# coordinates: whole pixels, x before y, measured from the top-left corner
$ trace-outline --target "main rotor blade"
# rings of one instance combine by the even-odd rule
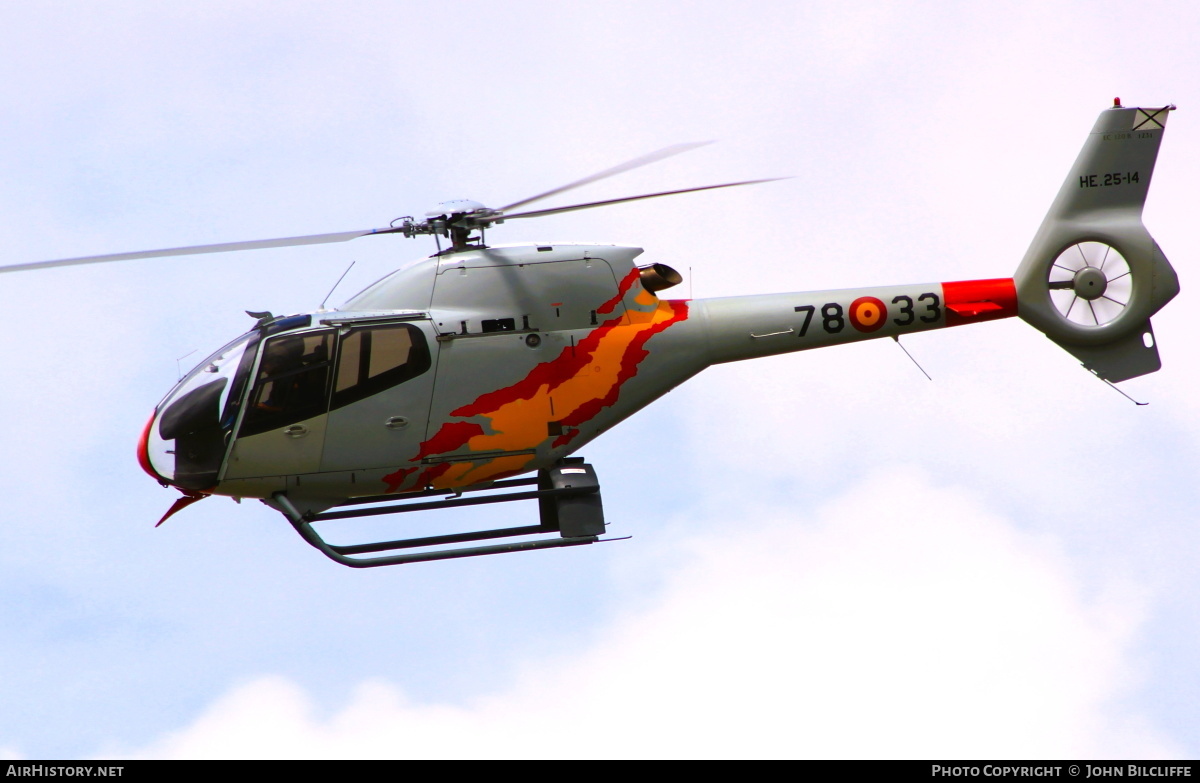
[[[529,204],[591,183],[689,151],[693,149],[713,143],[709,141],[673,145],[634,159],[568,184],[502,207],[499,211],[505,211]]]
[[[402,228],[381,228],[285,238],[214,244],[61,259],[4,266],[0,266],[0,273],[116,261],[161,257],[225,252],[342,242],[368,235],[401,232]]]
[[[537,217],[590,208],[633,201],[686,193],[753,184],[758,184],[786,179],[790,177],[780,177],[745,181],[698,187],[627,197],[555,208],[531,211],[513,214],[502,214],[480,218],[478,220],[490,222],[521,218]]]

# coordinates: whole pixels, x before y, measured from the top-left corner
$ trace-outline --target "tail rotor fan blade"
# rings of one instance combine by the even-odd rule
[[[1128,304],[1124,301],[1110,298],[1107,294],[1091,302],[1098,324],[1104,324],[1116,319],[1124,310]]]
[[[1071,314],[1079,304],[1081,299],[1071,291],[1071,296],[1067,303],[1065,310],[1063,313],[1064,317],[1071,321]],[[1081,319],[1082,315],[1077,315],[1076,318]]]

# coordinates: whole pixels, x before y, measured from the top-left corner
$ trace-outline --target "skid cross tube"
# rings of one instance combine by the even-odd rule
[[[445,500],[420,503],[398,503],[392,506],[336,512],[330,512],[312,515],[307,521],[314,522],[336,519],[344,519],[378,515],[497,503],[514,501],[539,499],[545,497],[591,494],[598,491],[594,488],[540,490],[474,498],[452,498]]]
[[[391,502],[427,497],[445,497],[452,493],[448,490],[440,489],[430,489],[426,490],[405,493],[401,496],[390,494],[360,497],[347,500],[341,503],[338,507],[345,506]],[[535,477],[524,479],[511,479],[497,481],[475,490],[465,489],[460,492],[504,489],[509,487],[524,486],[535,486],[539,485],[539,479]]]
[[[477,497],[453,497],[442,500],[413,503],[410,499],[448,494],[445,490],[427,490],[400,497],[389,495],[355,499],[344,502],[341,506],[391,502],[381,507],[319,513],[301,513],[283,491],[275,494],[273,498],[279,509],[305,541],[336,562],[353,568],[364,568],[590,544],[599,541],[603,526],[598,483],[588,466],[586,478],[572,478],[565,483],[562,477],[552,478],[549,471],[542,471],[538,478],[503,481],[484,487],[464,491],[473,492],[501,488],[538,485],[540,489]],[[327,543],[312,525],[320,521],[508,502],[520,500],[539,500],[541,524],[351,545],[335,545]],[[407,552],[368,558],[350,557],[357,555],[557,532],[561,537],[469,547]],[[581,525],[577,517],[564,523],[560,522],[563,502],[574,502],[589,496],[583,503],[594,505],[594,515]],[[571,460],[572,473],[585,473],[579,464]]]

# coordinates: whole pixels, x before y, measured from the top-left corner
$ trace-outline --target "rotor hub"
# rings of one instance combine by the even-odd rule
[[[1106,292],[1108,285],[1108,280],[1104,272],[1097,267],[1085,266],[1075,273],[1072,286],[1075,294],[1086,300],[1091,301],[1098,299]]]
[[[479,212],[490,212],[486,206],[476,201],[464,199],[458,199],[439,203],[432,209],[426,212],[426,218],[435,218],[469,214]]]

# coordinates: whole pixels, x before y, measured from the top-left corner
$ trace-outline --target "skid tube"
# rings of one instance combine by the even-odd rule
[[[426,490],[401,496],[383,495],[349,500],[326,512],[303,514],[296,509],[285,493],[276,493],[272,498],[303,540],[336,562],[354,568],[365,568],[590,544],[614,539],[600,539],[605,527],[599,485],[594,470],[580,458],[566,458],[550,469],[539,471],[537,478],[506,480],[453,493],[446,490]],[[322,521],[537,499],[539,503],[540,524],[352,545],[332,545],[323,539],[313,525]],[[351,557],[357,555],[558,532],[559,537],[480,546],[436,549],[366,558]],[[523,486],[537,486],[534,490],[470,497],[462,494]],[[448,495],[454,495],[440,501],[412,502],[418,498]],[[365,504],[387,504],[362,509],[336,510]]]

